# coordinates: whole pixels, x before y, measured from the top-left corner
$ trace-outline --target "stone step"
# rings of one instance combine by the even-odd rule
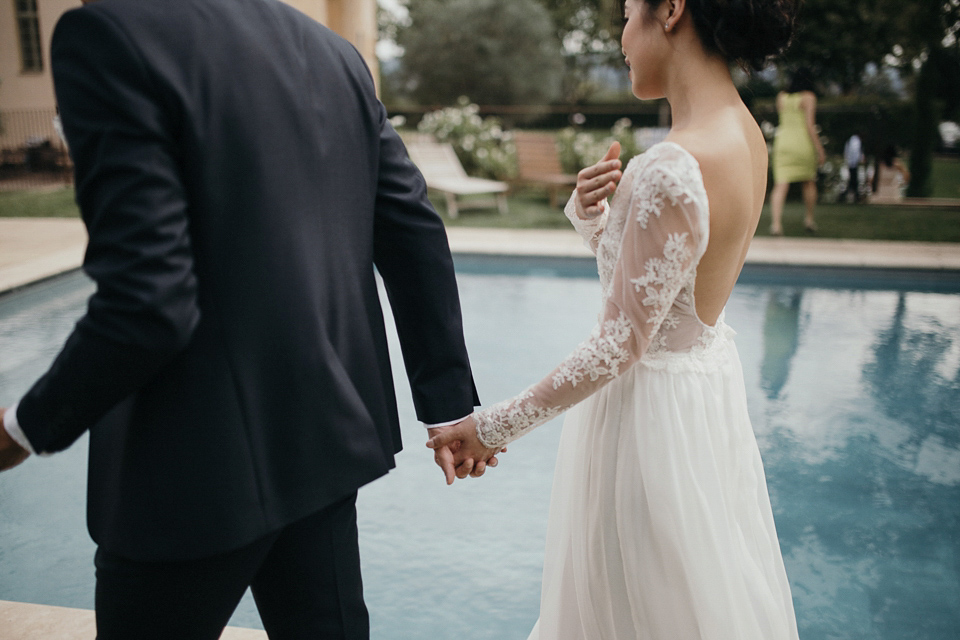
[[[0,600],[0,639],[5,640],[93,640],[96,636],[95,611],[82,609],[6,601]],[[219,640],[267,640],[267,634],[261,630],[227,627]]]

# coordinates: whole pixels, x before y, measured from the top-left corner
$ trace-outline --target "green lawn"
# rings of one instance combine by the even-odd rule
[[[820,204],[815,213],[819,229],[816,237],[830,238],[942,242],[960,242],[960,209],[916,208],[843,204]],[[544,194],[533,191],[522,191],[509,197],[509,216],[502,216],[493,208],[461,211],[459,218],[451,220],[446,215],[442,197],[431,198],[449,226],[511,228],[571,228],[560,208],[550,208]],[[786,236],[807,237],[802,223],[804,208],[800,202],[787,202],[782,219]],[[770,223],[769,205],[765,205],[756,236],[768,236]]]
[[[822,204],[817,207],[818,237],[831,238],[944,242],[960,242],[960,210],[841,204]],[[433,201],[449,226],[512,228],[570,228],[560,208],[550,208],[544,193],[534,190],[519,190],[509,197],[509,216],[501,216],[494,208],[462,211],[458,219],[452,220],[446,217],[442,198],[436,196]],[[78,217],[72,189],[59,189],[50,191],[24,191],[0,193],[0,217]],[[789,201],[785,208],[783,224],[787,236],[805,237],[802,223],[803,209],[801,202]],[[945,191],[949,184],[960,185],[960,160],[940,159],[936,162],[937,182]],[[758,228],[758,236],[768,235],[770,207],[766,206]],[[949,197],[942,191],[937,191],[939,197]],[[960,186],[955,187],[959,194]]]
[[[560,207],[550,207],[545,193],[534,190],[517,190],[508,197],[509,214],[505,216],[499,214],[496,208],[491,207],[480,209],[461,209],[458,219],[450,219],[446,214],[446,207],[442,196],[430,194],[431,200],[448,226],[508,228],[521,229],[549,229],[553,228],[564,229],[571,228]],[[469,203],[471,198],[460,198],[458,202]]]
[[[53,190],[0,192],[0,217],[79,217],[79,211],[74,199],[74,192],[72,188],[61,188]]]
[[[942,156],[935,158],[932,169],[933,197],[952,198],[960,198],[960,158],[956,157],[947,157]]]
[[[821,204],[814,210],[818,228],[817,237],[851,239],[944,242],[960,242],[960,209],[916,208],[844,204]],[[800,202],[788,202],[784,208],[783,223],[785,236],[804,236],[803,220],[804,208]],[[756,236],[769,236],[770,206],[765,204]]]

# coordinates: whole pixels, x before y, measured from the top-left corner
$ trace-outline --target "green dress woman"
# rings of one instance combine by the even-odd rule
[[[825,160],[825,153],[815,129],[816,96],[813,90],[813,84],[808,72],[801,70],[796,73],[788,90],[778,94],[776,103],[779,116],[779,124],[774,142],[772,159],[774,186],[771,195],[772,223],[770,230],[771,235],[783,235],[782,212],[790,182],[803,182],[803,199],[806,208],[804,226],[808,232],[814,233],[817,229],[814,217],[814,210],[817,198],[816,177],[818,167]]]
[[[773,167],[775,183],[807,182],[816,178],[817,164],[816,150],[806,127],[806,114],[801,104],[805,96],[803,91],[796,93],[784,93],[780,99],[779,126],[774,142],[773,155]]]

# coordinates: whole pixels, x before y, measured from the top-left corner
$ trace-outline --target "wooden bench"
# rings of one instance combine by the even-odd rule
[[[3,148],[0,152],[0,165],[5,166],[11,166],[20,167],[27,164],[27,155],[23,147],[15,149],[9,148]]]
[[[408,153],[423,175],[428,187],[445,195],[448,216],[455,219],[459,214],[460,209],[473,208],[484,208],[496,206],[501,214],[506,215],[508,211],[506,193],[509,187],[503,182],[467,176],[451,144],[423,141],[414,141],[407,144]],[[484,195],[489,194],[493,198],[483,199],[471,199],[458,204],[457,197],[462,196]]]
[[[515,131],[513,137],[516,148],[518,167],[518,177],[515,182],[519,184],[545,187],[549,196],[550,205],[555,207],[560,205],[559,193],[572,191],[576,184],[577,176],[573,174],[564,174],[561,166],[554,136],[548,133]]]

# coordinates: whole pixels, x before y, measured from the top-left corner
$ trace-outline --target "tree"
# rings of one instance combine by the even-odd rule
[[[619,0],[540,0],[552,17],[557,39],[561,43],[565,69],[562,94],[565,101],[575,103],[586,99],[594,90],[589,81],[589,74],[592,69],[599,66],[623,63],[619,39],[622,28],[622,17],[619,12]]]
[[[542,4],[547,8],[553,20],[558,39],[563,43],[566,51],[570,54],[579,54],[595,52],[606,52],[613,48],[619,53],[618,39],[622,21],[619,15],[619,2],[615,0],[542,0]]]
[[[915,36],[910,43],[917,55],[914,59],[919,67],[915,89],[915,102],[916,114],[914,142],[910,160],[911,179],[907,194],[912,197],[928,197],[932,191],[932,157],[939,139],[938,124],[943,117],[955,117],[960,109],[960,43],[956,37],[960,28],[960,0],[926,0],[924,4],[908,13],[904,22]]]
[[[404,50],[399,72],[403,89],[420,104],[452,104],[462,95],[482,104],[544,104],[553,101],[559,94],[562,65],[560,47],[549,12],[535,0],[407,0],[409,19],[403,23],[394,22],[396,41]]]
[[[886,65],[895,66],[914,88],[914,127],[911,155],[911,183],[907,194],[913,196],[929,195],[932,158],[938,139],[937,126],[941,118],[960,115],[960,0],[805,0],[795,41],[782,61],[788,67],[806,66],[824,83],[835,83],[846,95],[862,85],[866,66],[871,62],[881,69]]]
[[[799,15],[794,40],[782,59],[784,65],[790,67],[807,66],[821,83],[838,85],[843,93],[849,93],[858,86],[868,63],[883,64],[885,58],[902,39],[904,27],[902,13],[913,2],[926,3],[933,0],[845,0],[841,3],[834,0],[805,0]]]

